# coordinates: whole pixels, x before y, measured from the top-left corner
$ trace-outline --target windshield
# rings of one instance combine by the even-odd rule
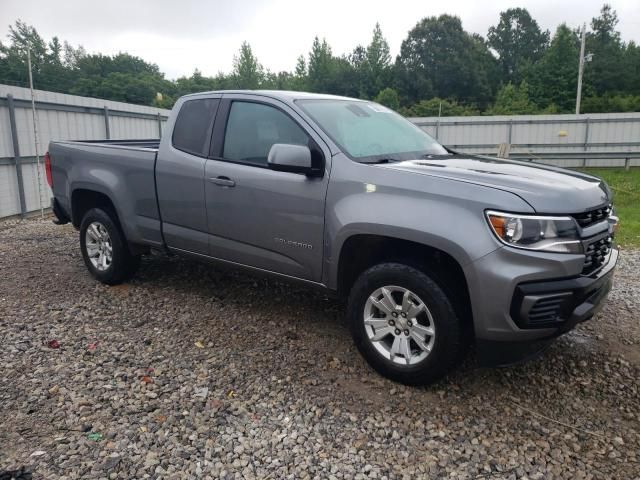
[[[307,99],[295,101],[349,157],[360,162],[373,162],[385,160],[405,160],[422,156],[448,154],[447,150],[421,129],[400,115],[385,107],[375,103],[355,100],[327,99]]]

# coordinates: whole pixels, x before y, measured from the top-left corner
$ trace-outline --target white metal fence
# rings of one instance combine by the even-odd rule
[[[35,142],[29,89],[0,84],[0,218],[30,212],[48,206],[51,193],[46,182],[42,161],[39,174],[36,155],[44,155],[50,140],[80,139],[85,140],[151,138],[159,138],[169,110],[36,90],[37,129],[39,138],[37,152]],[[618,113],[613,114],[556,115],[422,118],[410,119],[445,145],[463,152],[496,155],[501,144],[510,144],[510,156],[531,158],[565,167],[590,166],[640,165],[640,113]],[[558,158],[548,158],[552,154]]]
[[[410,119],[445,145],[455,150],[471,153],[496,155],[501,144],[509,144],[511,156],[524,157],[564,167],[597,166],[624,166],[626,161],[627,165],[640,166],[640,113],[611,113],[609,114],[495,116],[449,117],[427,117]],[[556,153],[557,159],[548,158]],[[583,158],[577,155],[585,153]]]
[[[35,90],[36,121],[38,136],[38,145],[36,149],[30,89],[0,84],[0,218],[35,211],[49,206],[51,192],[47,184],[44,169],[43,156],[51,140],[79,139],[83,140],[149,138],[159,138],[169,110],[45,91]],[[37,155],[41,156],[40,171],[37,166]]]

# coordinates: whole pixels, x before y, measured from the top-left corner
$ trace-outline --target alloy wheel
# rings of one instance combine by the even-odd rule
[[[368,298],[365,304],[363,320],[367,337],[378,353],[391,362],[403,366],[410,366],[424,361],[432,351],[436,335],[435,324],[431,313],[426,305],[414,292],[399,286],[384,286],[375,290]]]

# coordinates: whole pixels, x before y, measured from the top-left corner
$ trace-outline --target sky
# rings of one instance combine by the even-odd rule
[[[497,24],[501,10],[518,6],[527,8],[543,29],[553,30],[563,21],[575,28],[598,14],[604,0],[524,1],[517,3],[501,0],[486,1],[462,0],[437,1],[429,0],[323,0],[313,2],[302,0],[113,0],[106,1],[86,0],[0,0],[0,39],[6,40],[9,25],[20,19],[34,26],[46,40],[55,35],[75,46],[82,45],[90,53],[113,54],[127,52],[157,64],[169,79],[190,75],[196,68],[206,75],[214,75],[220,71],[229,72],[242,41],[248,41],[263,67],[273,71],[293,70],[298,56],[308,54],[315,36],[325,37],[336,55],[347,54],[357,45],[369,43],[375,23],[379,22],[395,58],[407,33],[420,19],[445,13],[460,16],[465,30],[486,36],[489,26]],[[610,2],[620,18],[618,26],[624,41],[640,42],[640,0],[619,0]]]

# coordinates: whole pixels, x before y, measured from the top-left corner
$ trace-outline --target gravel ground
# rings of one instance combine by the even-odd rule
[[[36,478],[477,478],[538,479],[640,478],[640,251],[624,251],[611,299],[600,316],[557,341],[542,357],[524,365],[503,369],[477,369],[472,354],[462,367],[441,382],[428,388],[403,387],[381,378],[369,368],[355,350],[341,316],[341,305],[321,294],[276,282],[221,272],[183,259],[152,256],[144,259],[139,274],[131,283],[112,288],[91,279],[81,260],[76,232],[70,226],[56,227],[47,219],[0,222],[0,472],[24,468]]]

